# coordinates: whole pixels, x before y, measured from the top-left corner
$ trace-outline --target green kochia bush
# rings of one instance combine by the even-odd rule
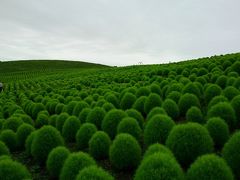
[[[144,130],[144,144],[147,146],[158,142],[161,143],[165,143],[166,139],[167,138],[169,133],[175,124],[174,122],[169,116],[165,115],[155,115],[148,121]]]
[[[0,156],[5,155],[10,155],[10,153],[8,147],[6,146],[4,142],[0,141]]]
[[[156,107],[152,109],[147,115],[146,121],[150,120],[153,116],[161,114],[159,115],[167,115],[167,114],[164,108],[160,107]]]
[[[0,135],[0,140],[4,142],[8,147],[10,151],[15,151],[17,148],[17,136],[15,132],[9,129],[5,130],[3,130]]]
[[[147,99],[144,105],[144,111],[146,114],[150,112],[152,109],[152,108],[156,107],[160,107],[162,103],[162,99],[161,98],[158,94],[154,93],[151,93],[147,98]]]
[[[8,118],[8,119],[4,121],[3,125],[3,129],[10,129],[14,131],[15,132],[16,132],[18,127],[23,123],[22,119],[17,117],[12,117]]]
[[[218,180],[232,180],[234,179],[233,176],[231,169],[229,167],[223,159],[213,154],[209,154],[211,155],[204,155],[198,158],[197,159],[190,167],[187,172],[186,179],[189,180],[203,180],[207,179]]]
[[[180,112],[181,115],[184,116],[185,116],[186,113],[188,109],[192,107],[193,106],[200,107],[200,103],[199,100],[196,95],[191,94],[187,93],[183,95],[182,95],[179,100],[178,104]]]
[[[158,180],[156,179],[163,180],[183,180],[184,178],[183,172],[180,166],[173,156],[163,153],[154,153],[154,154],[147,157],[142,161],[135,174],[134,180]]]
[[[122,119],[118,125],[117,129],[117,133],[119,134],[122,133],[126,133],[131,134],[134,138],[135,136],[136,140],[140,141],[142,135],[142,131],[136,119],[129,117],[125,117],[127,118]]]
[[[189,109],[188,110],[186,114],[186,120],[190,122],[196,122],[202,124],[206,123],[205,122],[203,115],[201,111],[198,107],[193,106]]]
[[[197,123],[186,123],[188,124],[183,124],[177,125],[172,129],[167,139],[166,144],[173,153],[177,159],[179,163],[185,167],[187,167],[199,156],[203,154],[210,153],[213,151],[213,141],[206,128],[201,125]]]
[[[215,117],[219,117],[225,120],[229,126],[231,130],[232,129],[236,127],[235,126],[237,122],[235,112],[231,105],[229,103],[225,102],[221,102],[213,106],[208,110],[208,115],[207,113],[208,118]]]
[[[144,120],[144,119],[141,113],[138,111],[134,109],[129,109],[127,110],[126,111],[126,112],[128,116],[133,118],[136,119],[140,127],[143,128]]]
[[[156,144],[153,144],[149,146],[144,154],[144,158],[143,156],[144,159],[152,155],[152,154],[159,153],[164,153],[169,155],[173,157],[175,156],[173,154],[170,150],[170,149],[163,145],[158,143],[154,143]]]
[[[111,144],[111,140],[107,133],[106,133],[103,131],[98,131],[92,136],[89,142],[89,151],[90,155],[96,159],[104,159],[108,157],[109,153],[109,149]]]
[[[25,144],[25,140],[26,140],[29,134],[31,134],[31,131],[32,133],[35,129],[34,127],[28,124],[25,123],[23,124],[18,128],[16,133],[17,137],[18,145],[20,148],[23,148]]]
[[[104,119],[106,113],[104,109],[100,107],[96,107],[94,108],[90,111],[90,112],[87,117],[86,122],[92,123],[96,125],[99,130],[101,127],[102,120]]]
[[[84,168],[89,166],[96,165],[96,163],[92,157],[86,153],[80,152],[76,153],[71,153],[65,161],[60,174],[60,180],[72,179],[76,179],[79,172]]]
[[[76,179],[77,180],[114,180],[114,178],[107,172],[101,168],[96,166],[90,166],[88,167],[87,167],[81,170],[78,175]]]
[[[225,96],[219,95],[220,96],[216,96],[209,102],[208,106],[208,110],[209,109],[213,106],[219,103],[220,102],[228,102],[228,100]]]
[[[39,112],[45,110],[45,106],[41,103],[38,103],[34,104],[32,111],[32,114],[31,115],[33,119],[36,119],[38,115]]]
[[[227,96],[227,99],[231,101],[234,97],[240,94],[239,90],[236,88],[232,86],[230,86],[226,87],[223,91],[223,94],[226,98]]]
[[[62,135],[66,142],[74,142],[75,140],[76,134],[81,125],[81,124],[80,120],[76,117],[74,116],[70,116],[65,122],[62,129]]]
[[[44,164],[46,161],[48,155],[51,150],[56,147],[59,146],[63,145],[64,143],[63,139],[59,131],[55,128],[49,125],[45,126],[42,127],[42,128],[38,130],[34,138],[33,139],[31,147],[31,153],[35,160],[41,164]]]
[[[114,138],[117,132],[117,127],[120,121],[125,117],[127,117],[127,115],[124,111],[116,109],[114,109],[108,112],[103,120],[102,125],[102,130],[106,132],[110,137],[112,139]]]
[[[137,98],[136,97],[136,96],[131,93],[127,92],[128,93],[125,93],[121,100],[120,104],[122,109],[127,110],[125,109],[130,109],[135,102]]]
[[[138,98],[133,105],[133,108],[140,112],[142,115],[145,115],[144,107],[145,101],[146,103],[147,97],[146,96],[142,96]]]
[[[61,170],[62,167],[64,163],[68,156],[69,156],[70,152],[67,148],[62,146],[59,146],[55,148],[49,153],[46,165],[48,171],[50,175],[50,176],[55,178],[59,177]]]
[[[62,128],[65,122],[69,116],[67,113],[61,113],[56,120],[56,128],[61,132],[62,132]]]
[[[162,106],[170,117],[174,119],[178,118],[179,114],[179,108],[175,101],[171,99],[165,99],[165,101],[163,102]]]
[[[235,133],[234,133],[230,139],[228,140],[224,146],[222,152],[224,160],[225,159],[235,175],[236,179],[239,179],[240,177],[240,173],[239,169],[240,163],[240,155],[239,157],[240,151],[240,133],[239,131]]]
[[[204,94],[206,102],[210,102],[213,97],[218,96],[220,95],[222,91],[221,87],[216,84],[212,84],[208,86],[205,91]]]
[[[88,148],[88,143],[93,134],[97,131],[97,129],[95,125],[91,123],[84,123],[77,132],[76,136],[77,148],[81,150],[83,150],[87,148]]]
[[[16,180],[31,179],[31,176],[26,167],[20,163],[9,159],[5,159],[0,161],[0,179],[5,180]]]
[[[122,133],[122,134],[117,135],[113,142],[113,143],[110,148],[109,155],[110,161],[114,168],[118,169],[119,170],[123,170],[135,168],[137,167],[141,159],[141,148],[140,146],[134,137],[128,134],[126,134]]]
[[[25,141],[25,151],[27,156],[30,156],[31,154],[31,150],[33,139],[34,139],[37,132],[38,131],[33,131],[33,132],[29,134]]]
[[[221,149],[222,147],[228,139],[229,137],[229,130],[228,126],[224,120],[218,117],[213,117],[208,120],[206,124],[206,128],[207,128],[214,142],[214,144],[217,149]]]
[[[236,96],[232,99],[231,104],[231,105],[235,111],[236,116],[238,121],[238,125],[239,125],[240,119],[240,95]]]
[[[84,108],[80,113],[78,117],[80,119],[81,123],[87,122],[86,121],[87,117],[90,112],[91,112],[91,108]]]
[[[48,119],[49,119],[48,115],[45,114],[40,112],[40,114],[39,112],[37,118],[35,122],[35,126],[36,128],[40,128],[45,125],[48,125]]]

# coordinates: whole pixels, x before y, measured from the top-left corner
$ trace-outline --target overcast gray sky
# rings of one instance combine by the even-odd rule
[[[0,0],[0,60],[23,59],[61,59],[80,60],[111,65],[127,65],[136,64],[141,61],[145,64],[160,63],[227,53],[240,52],[240,0],[127,0],[16,0]]]

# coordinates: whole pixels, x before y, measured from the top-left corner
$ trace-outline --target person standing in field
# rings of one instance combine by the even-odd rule
[[[3,90],[3,83],[0,82],[0,92],[4,91]]]

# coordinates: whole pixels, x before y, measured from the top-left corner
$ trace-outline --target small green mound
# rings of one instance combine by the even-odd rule
[[[62,135],[66,142],[72,143],[70,142],[75,142],[76,138],[75,140],[76,134],[77,132],[81,125],[81,124],[80,120],[76,117],[74,116],[70,116],[64,123],[62,130]]]

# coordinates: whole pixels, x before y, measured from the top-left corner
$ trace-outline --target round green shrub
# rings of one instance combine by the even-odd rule
[[[232,86],[230,86],[226,87],[223,91],[223,95],[226,97],[228,97],[226,98],[230,101],[236,96],[240,94],[240,93],[238,89]]]
[[[169,116],[165,115],[156,115],[152,117],[147,123],[144,130],[144,144],[147,146],[158,142],[164,144],[167,138],[169,133],[174,126],[175,124],[174,122]]]
[[[149,121],[153,116],[161,114],[159,115],[167,115],[167,113],[164,108],[160,107],[156,107],[152,109],[147,115],[146,121]]]
[[[69,155],[67,159],[65,161],[63,166],[61,170],[60,177],[59,179],[61,180],[72,179],[76,179],[79,172],[84,168],[92,165],[96,165],[96,163],[92,157],[86,153],[80,152],[76,152],[78,153],[73,153]]]
[[[79,118],[82,123],[86,122],[87,117],[90,112],[91,112],[91,108],[84,108],[80,113],[78,117],[79,117]]]
[[[75,142],[76,138],[75,140],[76,134],[77,132],[81,125],[81,124],[80,120],[76,117],[74,116],[70,116],[64,123],[62,130],[62,135],[66,142]]]
[[[107,133],[106,133],[103,131],[97,131],[91,138],[89,141],[89,151],[90,155],[96,159],[104,159],[108,158],[110,145],[111,145],[111,140]]]
[[[75,114],[75,107],[77,106],[78,102],[73,100],[69,102],[65,107],[64,112],[68,113],[69,115],[73,115],[77,116],[79,114]]]
[[[31,176],[29,172],[25,166],[18,162],[8,159],[0,161],[0,179],[5,180],[16,180],[31,179]]]
[[[87,104],[85,101],[79,101],[81,102],[77,102],[73,110],[73,115],[77,116],[78,117],[83,109],[85,108],[89,108],[88,102]]]
[[[55,114],[49,117],[49,125],[56,127],[56,123],[58,116],[59,115]]]
[[[186,120],[190,122],[196,122],[202,124],[206,123],[205,122],[205,120],[201,111],[198,107],[193,106],[189,109],[188,110],[186,114]]]
[[[239,96],[236,96],[232,99],[231,104],[231,105],[235,111],[236,117],[238,121],[239,124],[240,120],[240,95],[237,95]]]
[[[87,167],[80,171],[76,179],[77,180],[114,180],[114,178],[107,172],[101,168],[96,166],[91,166]]]
[[[232,71],[237,72],[239,75],[240,73],[240,62],[239,61],[235,61],[237,62],[234,62],[231,66]]]
[[[138,98],[133,105],[133,108],[140,112],[142,115],[145,115],[144,109],[144,105],[147,99],[147,97],[146,96],[142,96]]]
[[[162,103],[161,97],[157,94],[155,93],[151,93],[147,98],[145,103],[144,106],[144,111],[147,115],[154,107],[160,107]]]
[[[49,171],[50,176],[55,178],[59,177],[61,170],[65,161],[70,154],[70,152],[66,147],[62,146],[59,146],[55,148],[49,153],[47,160],[46,166],[48,173]]]
[[[218,149],[222,148],[222,147],[228,139],[229,137],[229,131],[228,124],[222,119],[218,117],[213,117],[208,120],[206,124],[206,128],[207,128],[214,142],[215,147]]]
[[[8,118],[8,119],[4,121],[2,129],[10,129],[14,131],[15,132],[16,132],[18,127],[23,123],[22,119],[17,117],[12,117]]]
[[[168,94],[166,98],[169,99],[171,99],[174,100],[177,104],[181,96],[181,93],[177,91],[172,91],[172,92]]]
[[[56,127],[58,130],[58,131],[62,132],[62,129],[65,122],[68,118],[70,116],[68,114],[64,112],[65,113],[61,113],[58,117],[56,121]]]
[[[240,155],[239,157],[240,151],[240,132],[238,131],[232,135],[232,136],[225,144],[222,151],[223,158],[227,161],[228,164],[231,168],[234,174],[236,179],[239,179],[240,177],[239,164],[240,166]]]
[[[114,138],[117,132],[117,127],[120,121],[125,117],[127,117],[127,114],[123,111],[118,109],[114,109],[110,111],[109,111],[104,118],[102,122],[102,130],[106,132],[110,137],[112,139]]]
[[[3,130],[0,135],[0,140],[5,143],[8,147],[10,151],[14,151],[17,150],[17,136],[15,132],[13,130],[7,129],[8,130]]]
[[[136,168],[138,166],[141,159],[141,148],[140,146],[134,137],[128,134],[126,134],[122,133],[122,134],[117,135],[113,142],[114,143],[110,146],[109,155],[110,161],[114,168],[118,169],[119,170],[123,170]]]
[[[204,94],[206,102],[210,102],[211,101],[213,97],[218,96],[220,95],[222,91],[221,87],[216,84],[212,84],[208,86],[205,91]]]
[[[188,93],[196,95],[198,97],[202,96],[201,95],[201,93],[197,85],[191,82],[190,82],[184,86],[182,90],[183,95],[184,94]]]
[[[136,119],[140,127],[143,128],[144,120],[144,119],[141,113],[135,109],[130,109],[126,110],[126,112],[128,116],[133,118]]]
[[[90,139],[95,132],[97,132],[97,128],[94,124],[90,123],[84,123],[77,132],[76,137],[77,148],[81,150],[83,150],[87,148],[88,148],[88,143]]]
[[[137,90],[136,95],[137,97],[146,96],[148,96],[151,92],[149,88],[147,87],[141,87]]]
[[[63,139],[59,131],[55,128],[49,125],[45,126],[44,126],[38,130],[36,134],[33,139],[31,147],[31,153],[34,158],[38,163],[43,164],[46,162],[47,158],[48,155],[51,150],[56,147],[59,146],[63,145],[64,143]]]
[[[187,172],[186,177],[187,180],[201,180],[205,179],[220,180],[233,180],[234,178],[230,168],[229,167],[223,159],[213,154],[208,154],[210,155],[204,155],[199,157],[190,167]]]
[[[20,114],[19,116],[22,120],[23,122],[31,125],[34,126],[34,122],[30,116],[26,114]]]
[[[11,157],[8,155],[0,155],[0,161],[5,160],[11,160]]]
[[[227,80],[228,79],[227,76],[223,75],[222,75],[218,77],[215,83],[221,87],[223,90],[225,88]]]
[[[179,108],[175,101],[171,99],[165,99],[165,100],[162,105],[162,106],[169,116],[174,119],[178,118],[179,114]]]
[[[188,124],[183,124],[177,125],[172,129],[167,139],[166,144],[168,148],[172,151],[178,161],[182,166],[187,167],[199,156],[207,153],[211,153],[213,150],[213,141],[209,133],[205,127],[197,123],[186,123]]]
[[[28,124],[24,123],[17,129],[16,135],[17,135],[18,146],[21,148],[23,148],[25,144],[25,140],[27,139],[28,135],[32,133],[35,129],[34,127]]]
[[[145,152],[143,158],[144,159],[152,155],[152,154],[159,153],[164,153],[169,155],[173,157],[175,156],[173,154],[170,150],[170,149],[163,145],[158,143],[156,143],[151,145],[150,145]]]
[[[107,102],[112,103],[117,109],[119,106],[119,101],[117,97],[113,94],[111,94],[113,93],[109,94],[105,97],[106,101],[109,101]]]
[[[196,95],[187,93],[183,95],[182,95],[179,100],[178,104],[180,112],[181,115],[184,116],[185,116],[186,113],[188,109],[192,107],[193,106],[199,107],[200,109],[200,104],[199,100]]]
[[[92,109],[88,114],[86,121],[87,122],[95,124],[98,129],[102,128],[101,127],[101,124],[106,114],[105,110],[103,108],[99,107],[96,107]]]
[[[0,156],[5,155],[10,155],[10,153],[8,147],[6,146],[4,142],[0,141]]]
[[[40,112],[40,114],[39,112],[37,118],[35,122],[35,126],[36,128],[40,128],[45,125],[48,125],[48,119],[49,119],[48,115],[44,114]]]
[[[236,128],[235,127],[237,123],[237,121],[234,109],[233,108],[228,102],[221,102],[211,107],[208,111],[207,116],[208,118],[215,117],[219,117],[226,121],[227,124],[229,125],[230,129]]]
[[[65,106],[63,103],[58,103],[55,108],[55,113],[57,114],[61,114],[62,113]]]
[[[32,131],[34,132],[30,133],[26,139],[25,144],[25,151],[27,155],[27,156],[31,156],[31,150],[33,139],[34,139],[37,132],[38,131]]]
[[[123,133],[127,133],[131,135],[136,138],[136,140],[140,141],[141,139],[142,134],[142,130],[139,125],[136,119],[129,117],[125,117],[127,118],[123,118],[120,122],[117,127],[117,132],[118,134]]]
[[[36,119],[38,115],[39,112],[45,110],[45,106],[41,103],[35,103],[33,107],[31,115],[33,119]]]
[[[176,160],[171,156],[165,153],[153,153],[155,154],[151,155],[143,160],[137,170],[134,177],[134,180],[155,180],[159,179],[164,180],[183,180],[184,178],[183,172],[180,166]]]
[[[209,102],[208,106],[208,110],[209,109],[213,106],[219,103],[220,102],[228,102],[228,100],[225,96],[219,95],[220,96],[216,96]]]
[[[132,107],[136,100],[137,99],[136,96],[131,93],[127,92],[128,93],[125,93],[120,102],[120,105],[123,110],[130,109]]]
[[[105,111],[106,112],[107,112],[115,108],[115,107],[112,103],[106,102],[105,102],[102,107]]]

